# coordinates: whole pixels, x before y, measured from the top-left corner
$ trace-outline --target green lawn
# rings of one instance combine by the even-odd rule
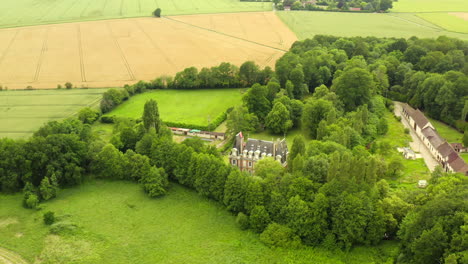
[[[167,122],[177,122],[195,125],[207,125],[212,121],[220,114],[229,108],[241,103],[241,89],[208,89],[204,90],[159,90],[151,91],[136,95],[126,102],[125,102],[106,115],[112,116],[132,118],[136,119],[142,116],[144,105],[149,99],[153,99],[157,101],[161,119]]]
[[[296,34],[300,40],[313,37],[314,35],[321,34],[347,37],[356,36],[397,37],[401,37],[408,38],[412,36],[434,38],[443,35],[468,40],[468,34],[462,34],[449,32],[429,23],[413,14],[406,14],[402,15],[398,14],[356,13],[320,12],[290,11],[285,11],[281,12],[277,12],[278,15],[292,31]]]
[[[459,17],[452,15],[448,13],[421,13],[416,15],[447,30],[453,32],[468,33],[468,20],[465,20]]]
[[[145,16],[151,16],[152,12],[158,7],[162,9],[162,15],[174,15],[208,13],[238,12],[249,11],[265,11],[272,10],[272,6],[271,2],[242,2],[238,0],[90,0],[20,0],[2,0],[0,3],[0,10],[2,10],[0,17],[0,27],[11,27],[31,25],[57,23],[92,20],[121,18]]]
[[[294,250],[278,249],[269,249],[260,242],[257,234],[247,231],[241,231],[235,223],[235,217],[228,212],[219,204],[201,197],[193,191],[174,184],[166,197],[155,199],[148,198],[137,184],[117,181],[92,181],[80,186],[60,191],[58,198],[44,204],[41,211],[24,209],[21,205],[21,195],[8,195],[0,194],[0,246],[18,253],[31,263],[39,257],[42,263],[137,263],[141,264],[150,263],[269,263],[319,263],[323,264],[366,263],[384,263],[391,255],[396,253],[397,242],[383,242],[379,247],[357,247],[346,253],[338,251],[331,252],[320,248],[306,248]],[[42,213],[52,210],[65,221],[77,225],[79,230],[72,234],[51,235],[42,221]]]
[[[250,138],[258,139],[262,140],[275,141],[279,138],[279,139],[283,139],[285,137],[282,135],[277,135],[273,134],[268,131],[264,131],[260,133],[252,133],[248,135],[244,135]],[[308,141],[310,139],[306,137],[305,133],[301,129],[297,128],[290,131],[286,134],[286,141],[289,148],[291,148],[294,138],[301,135]]]
[[[439,121],[429,118],[430,121],[439,134],[439,135],[445,139],[450,143],[460,143],[462,142],[463,134],[458,131],[450,126],[443,123]]]
[[[468,162],[468,153],[460,153],[461,159],[462,157],[467,164]]]
[[[390,10],[393,12],[443,12],[441,11],[450,12],[463,11],[468,12],[468,5],[466,0],[398,0],[393,3],[393,9]]]
[[[35,131],[46,122],[53,120],[60,120],[71,116],[84,107],[97,105],[105,89],[75,89],[69,90],[64,89],[60,90],[38,90],[0,91],[0,137],[23,138],[30,136]]]

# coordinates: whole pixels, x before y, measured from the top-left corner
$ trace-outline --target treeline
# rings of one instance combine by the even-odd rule
[[[393,0],[330,0],[321,0],[316,2],[315,4],[309,1],[287,0],[279,1],[281,0],[276,0],[277,8],[283,11],[285,6],[290,6],[291,10],[325,11],[342,12],[346,12],[351,10],[351,8],[360,8],[359,12],[381,12],[389,10],[393,7]],[[352,12],[356,12],[356,10],[352,10]]]
[[[426,112],[431,117],[456,127],[463,131],[465,127],[468,108],[465,103],[468,97],[468,63],[467,65],[468,46],[467,42],[446,37],[440,37],[436,39],[420,39],[413,37],[407,40],[403,39],[387,39],[371,37],[363,37],[343,38],[317,35],[312,39],[294,43],[291,50],[276,62],[276,75],[281,86],[285,88],[289,80],[294,87],[295,96],[307,92],[312,92],[322,84],[330,88],[342,102],[345,110],[353,109],[357,105],[367,102],[371,94],[379,94],[388,98],[405,102]],[[300,90],[301,85],[307,85],[304,91]]]
[[[146,90],[163,89],[207,89],[236,88],[249,87],[256,83],[265,84],[271,79],[274,73],[270,67],[266,67],[262,69],[252,61],[247,61],[239,67],[229,63],[221,63],[220,65],[209,68],[203,68],[200,70],[194,67],[189,67],[178,73],[174,77],[168,76],[159,77],[150,82],[141,81],[133,85],[125,85],[124,90],[111,89],[104,93],[100,108],[103,114],[109,112],[114,108],[133,95],[145,92]]]

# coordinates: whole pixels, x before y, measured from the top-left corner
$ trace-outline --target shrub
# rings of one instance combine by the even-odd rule
[[[78,227],[75,223],[69,222],[58,222],[51,225],[50,231],[52,234],[61,235],[67,234],[71,234],[75,233],[78,229]]]
[[[249,221],[251,227],[255,232],[260,233],[264,231],[264,230],[268,225],[270,221],[270,219],[269,215],[264,206],[255,206],[252,211],[250,216]]]
[[[270,247],[276,247],[295,248],[299,247],[301,244],[300,238],[294,234],[293,230],[288,227],[275,223],[271,223],[260,236],[260,240],[265,244]]]
[[[236,222],[242,230],[245,230],[249,228],[249,217],[243,213],[241,212],[239,212],[236,218]]]
[[[59,83],[57,86],[57,89],[62,89],[62,87]]]
[[[404,131],[405,134],[409,134],[410,132],[411,131],[407,128],[405,128]]]
[[[24,204],[27,208],[36,209],[39,203],[39,199],[37,195],[35,194],[29,194],[25,200],[24,199]]]
[[[97,120],[99,116],[99,112],[89,107],[88,107],[81,109],[78,114],[78,119],[84,123],[85,124],[91,124],[95,122]]]
[[[43,214],[43,220],[46,225],[52,225],[55,221],[56,220],[54,212],[50,211],[49,211]]]
[[[31,86],[27,86],[26,89],[27,90],[33,90],[35,89]]]
[[[73,87],[72,83],[68,82],[66,83],[65,84],[65,88],[68,89],[72,89]]]
[[[100,123],[111,124],[115,122],[115,116],[102,116],[100,120],[102,122]]]
[[[159,8],[157,8],[153,13],[154,16],[157,17],[161,17],[161,9]]]

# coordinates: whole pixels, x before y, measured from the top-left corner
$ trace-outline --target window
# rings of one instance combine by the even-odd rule
[[[249,162],[248,165],[250,167],[252,167],[252,162]]]
[[[237,164],[237,161],[236,160],[232,160],[232,164],[235,165]]]

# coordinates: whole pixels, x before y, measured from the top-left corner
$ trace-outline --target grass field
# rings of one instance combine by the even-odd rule
[[[461,133],[457,130],[452,127],[441,122],[433,119],[429,118],[430,121],[439,134],[439,135],[445,139],[450,143],[460,143],[462,142],[463,134]]]
[[[250,12],[248,13],[178,16],[160,19],[152,18],[142,18],[47,25],[0,30],[0,85],[7,86],[11,89],[25,89],[28,85],[37,88],[54,88],[60,83],[71,82],[78,87],[120,87],[142,80],[148,81],[162,75],[172,75],[188,67],[194,66],[200,68],[218,65],[222,62],[229,62],[239,66],[246,61],[251,60],[262,66],[274,66],[276,60],[286,52],[297,38],[273,12]]]
[[[453,32],[468,33],[468,15],[466,20],[462,17],[458,16],[454,13],[419,13],[418,16],[447,30]]]
[[[393,8],[390,10],[393,12],[444,12],[442,11],[449,12],[464,11],[468,12],[468,5],[466,0],[398,0],[393,3]]]
[[[230,107],[241,104],[242,89],[207,89],[205,90],[158,90],[146,92],[135,96],[112,111],[106,115],[112,116],[132,118],[136,119],[142,116],[144,105],[149,99],[153,99],[157,101],[159,109],[160,116],[163,121],[170,122],[177,122],[198,125],[207,125],[212,121],[220,114],[225,111]]]
[[[0,27],[14,27],[19,26],[79,21],[147,16],[151,16],[153,11],[158,7],[162,9],[162,15],[198,14],[205,13],[218,13],[252,11],[263,11],[272,10],[272,4],[268,2],[241,2],[237,0],[152,0],[94,0],[90,1],[76,0],[57,0],[49,1],[27,0],[2,0],[0,3],[0,10],[2,10],[0,17]]]
[[[8,195],[0,194],[1,205],[0,210],[0,247],[16,252],[28,261],[39,260],[43,263],[113,263],[192,263],[260,263],[303,263],[346,264],[384,263],[391,254],[395,254],[398,245],[393,242],[385,242],[377,247],[357,247],[346,253],[338,251],[329,251],[319,248],[306,248],[294,250],[276,249],[269,249],[260,242],[257,235],[247,231],[242,231],[235,225],[235,217],[229,213],[219,204],[201,197],[194,192],[177,185],[172,186],[167,196],[157,199],[149,199],[136,183],[93,181],[77,187],[61,191],[56,199],[42,205],[42,211],[24,209],[21,205],[21,195]],[[42,213],[51,210],[67,222],[77,224],[78,230],[72,235],[52,235],[42,221]]]
[[[60,90],[48,90],[0,91],[0,137],[22,138],[27,137],[37,130],[40,126],[49,121],[56,120],[60,120],[72,116],[83,107],[97,105],[105,89],[75,89],[69,90],[64,89]]]
[[[435,38],[442,35],[468,40],[468,34],[455,33],[449,32],[418,17],[414,14],[378,14],[323,12],[313,12],[289,11],[287,12],[277,12],[278,16],[286,23],[297,36],[300,40],[310,38],[318,34],[334,35],[347,37],[356,36],[396,37],[401,37],[408,38],[412,36],[431,38]]]

